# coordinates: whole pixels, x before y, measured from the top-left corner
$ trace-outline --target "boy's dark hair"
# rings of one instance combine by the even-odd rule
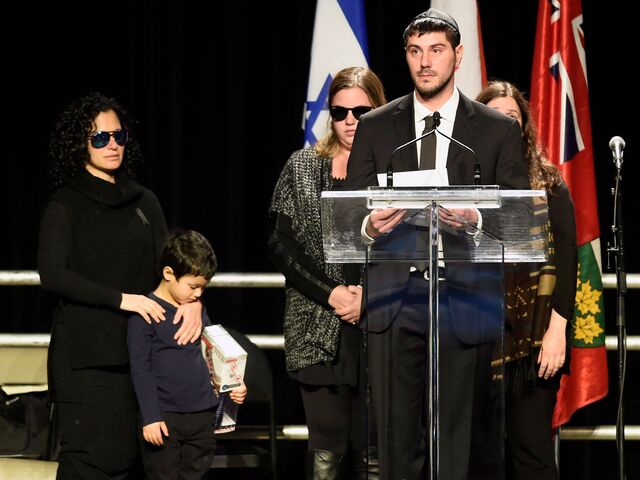
[[[167,266],[171,268],[177,280],[186,275],[201,276],[209,279],[214,276],[217,270],[217,260],[214,252],[208,240],[201,233],[191,230],[177,230],[172,232],[162,250],[159,261],[160,270]]]

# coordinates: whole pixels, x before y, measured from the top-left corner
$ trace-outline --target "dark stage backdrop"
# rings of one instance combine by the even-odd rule
[[[137,176],[159,196],[170,226],[198,229],[212,241],[223,272],[273,272],[264,247],[271,227],[266,213],[275,181],[287,157],[303,143],[301,122],[306,90],[316,2],[260,2],[252,8],[241,2],[215,2],[205,9],[201,2],[173,2],[164,9],[150,1],[118,5],[84,2],[80,8],[60,2],[20,2],[12,0],[3,4],[1,61],[3,118],[0,132],[3,179],[0,200],[4,208],[1,269],[35,269],[39,213],[48,193],[46,155],[49,131],[56,116],[71,99],[95,89],[119,99],[139,121],[139,134],[147,161]],[[602,244],[610,240],[611,206],[610,192],[614,173],[607,141],[615,134],[627,140],[624,184],[628,272],[640,272],[640,261],[636,252],[635,198],[638,167],[635,125],[631,123],[631,112],[638,104],[631,82],[631,8],[619,2],[606,3],[583,0],[591,107]],[[479,4],[489,77],[511,80],[525,90],[529,89],[537,9],[537,1],[481,0]],[[402,31],[409,21],[428,6],[428,1],[366,1],[370,64],[383,80],[389,100],[409,92],[411,87],[402,49]],[[208,289],[204,301],[215,320],[249,333],[281,333],[283,291],[267,289]],[[50,328],[50,301],[34,287],[1,287],[1,332],[48,332]],[[562,442],[562,478],[613,478],[616,462],[614,442]],[[282,353],[269,351],[278,375],[278,423],[302,423],[304,419],[297,392],[283,373]],[[610,354],[611,391],[609,398],[576,414],[573,424],[613,424],[615,420],[615,354]],[[638,394],[639,353],[630,353],[627,380],[627,424],[640,424],[633,400]],[[632,290],[627,301],[628,333],[637,335],[638,292]],[[630,479],[639,476],[637,441],[626,446]],[[607,334],[614,334],[615,293],[606,292]],[[303,441],[282,445],[301,458]]]

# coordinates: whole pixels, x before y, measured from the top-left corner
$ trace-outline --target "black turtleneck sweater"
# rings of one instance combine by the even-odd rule
[[[167,226],[161,207],[155,195],[122,172],[113,184],[82,171],[54,193],[45,206],[40,229],[38,266],[43,288],[57,295],[59,302],[55,315],[50,349],[62,349],[61,353],[69,355],[72,368],[127,365],[128,361],[126,343],[127,320],[130,313],[119,310],[122,293],[146,294],[154,288],[158,255],[167,236]]]

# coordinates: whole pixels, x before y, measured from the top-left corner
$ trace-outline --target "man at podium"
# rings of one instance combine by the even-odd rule
[[[411,21],[403,35],[407,65],[414,84],[414,91],[362,116],[356,134],[349,162],[345,190],[357,190],[378,185],[377,175],[391,170],[397,172],[430,170],[449,185],[474,185],[474,174],[480,173],[479,184],[497,185],[505,189],[530,189],[522,153],[520,129],[516,121],[467,98],[454,86],[455,71],[463,59],[463,48],[457,23],[450,15],[431,8]],[[427,392],[429,280],[419,265],[397,262],[369,264],[366,283],[370,300],[366,308],[364,325],[368,332],[369,377],[382,478],[414,480],[429,478],[429,440]],[[479,392],[490,384],[490,362],[493,337],[481,326],[488,322],[499,326],[503,320],[501,308],[485,308],[467,299],[476,288],[492,289],[491,283],[496,277],[477,264],[454,265],[441,261],[443,280],[439,292],[440,353],[439,360],[439,478],[450,480],[467,479],[470,474],[472,433],[480,412]],[[406,211],[394,209],[372,210],[362,225],[363,242],[372,242],[402,224]],[[476,209],[456,209],[457,217],[441,217],[441,221],[462,229],[456,218],[473,224],[480,219]],[[433,134],[392,154],[397,148],[434,129],[433,116],[441,122]],[[494,294],[501,306],[499,281]]]

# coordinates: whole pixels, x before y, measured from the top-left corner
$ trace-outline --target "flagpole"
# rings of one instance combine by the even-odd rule
[[[615,186],[613,190],[614,202],[613,223],[612,227],[613,237],[613,246],[608,248],[608,252],[614,255],[617,284],[616,319],[618,355],[618,388],[619,396],[618,411],[616,423],[616,442],[618,454],[618,479],[625,480],[624,443],[625,439],[624,424],[624,388],[626,368],[626,322],[625,299],[627,291],[626,274],[624,255],[624,236],[622,210],[622,194],[621,189],[622,177],[621,173],[622,165],[622,154],[620,149],[614,152],[614,161],[616,168]],[[624,141],[620,139],[623,146]]]

